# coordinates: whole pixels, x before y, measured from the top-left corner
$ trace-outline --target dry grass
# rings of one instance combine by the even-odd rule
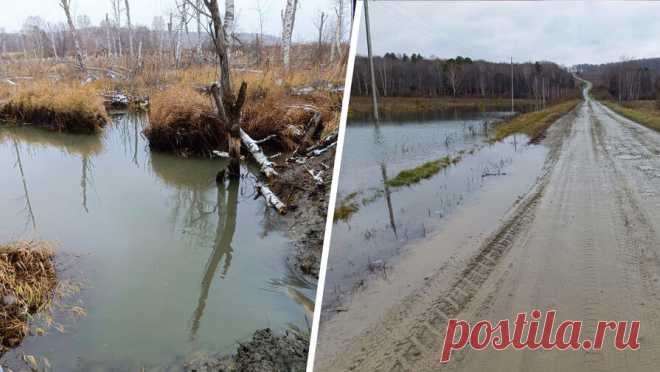
[[[149,116],[149,125],[144,132],[153,150],[183,154],[209,155],[214,149],[219,149],[221,144],[225,142],[224,133],[224,126],[215,115],[212,104],[209,98],[196,91],[192,87],[184,85],[179,85],[151,97],[151,104]]]
[[[154,95],[151,99],[149,127],[144,131],[152,149],[186,155],[196,155],[209,156],[212,151],[226,149],[226,130],[223,123],[217,118],[211,97],[196,90],[188,84],[179,84]],[[275,147],[279,150],[288,151],[294,150],[314,113],[304,109],[304,105],[312,105],[321,112],[322,119],[325,124],[324,132],[328,133],[338,128],[340,100],[339,94],[324,92],[314,93],[305,97],[291,97],[281,88],[277,90],[259,85],[248,89],[248,99],[243,111],[241,127],[253,138],[260,139],[273,134],[277,136],[266,144]]]
[[[612,101],[601,101],[610,109],[627,118],[657,131],[660,131],[660,109],[656,101],[631,101],[625,102],[621,105]]]
[[[0,343],[3,348],[17,347],[28,332],[28,320],[31,315],[43,311],[49,307],[53,298],[57,284],[57,280],[53,260],[53,251],[49,244],[44,242],[18,242],[8,245],[0,245]]]
[[[542,139],[547,129],[557,120],[577,106],[581,100],[573,99],[556,104],[540,111],[521,114],[517,115],[510,119],[496,125],[493,141],[499,141],[515,133],[521,133],[525,134],[530,138],[530,142],[537,142]]]
[[[6,120],[30,124],[62,132],[91,134],[99,131],[109,120],[108,116],[103,105],[103,101],[92,88],[75,84],[70,85],[64,84],[52,84],[45,82],[40,82],[23,86],[17,89],[0,109],[0,117]]]

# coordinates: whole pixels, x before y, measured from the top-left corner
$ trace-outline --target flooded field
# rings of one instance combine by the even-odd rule
[[[254,200],[253,177],[243,168],[244,179],[217,187],[214,176],[226,165],[220,160],[186,159],[150,152],[141,132],[147,117],[120,115],[98,136],[75,136],[24,127],[0,127],[0,242],[31,238],[55,241],[64,276],[79,278],[83,289],[76,301],[81,303],[88,315],[76,320],[62,320],[63,329],[49,329],[45,336],[28,336],[19,348],[4,355],[3,364],[15,365],[25,354],[46,358],[56,370],[136,370],[146,367],[181,364],[191,354],[233,352],[237,342],[249,338],[255,329],[268,327],[280,331],[293,325],[305,329],[312,310],[309,299],[314,297],[314,287],[291,271],[285,259],[292,246],[277,215],[260,200]]]
[[[486,205],[495,198],[508,200],[508,205],[513,205],[518,197],[533,185],[540,173],[548,150],[542,145],[527,145],[528,139],[522,135],[512,136],[501,142],[490,144],[486,137],[494,122],[508,114],[504,112],[453,111],[432,117],[427,115],[413,120],[408,116],[398,120],[381,121],[378,125],[372,121],[349,121],[346,133],[337,202],[348,199],[354,200],[359,209],[346,219],[335,222],[328,265],[325,307],[335,306],[346,293],[361,287],[369,275],[387,276],[387,267],[410,241],[423,238],[442,227],[444,219],[469,202],[478,202]],[[460,156],[461,160],[428,179],[410,186],[386,187],[386,182],[403,170],[414,168],[426,162],[438,159],[446,156]],[[494,191],[487,194],[482,193],[487,189]]]

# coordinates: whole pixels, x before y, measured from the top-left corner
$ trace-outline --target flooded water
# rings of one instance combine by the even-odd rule
[[[82,278],[83,289],[80,298],[88,315],[65,325],[63,333],[51,328],[45,336],[27,336],[22,346],[3,357],[3,363],[18,359],[23,353],[47,358],[56,370],[83,370],[113,368],[123,370],[178,363],[188,354],[200,352],[234,352],[237,342],[248,339],[255,329],[268,327],[280,331],[292,325],[305,329],[310,309],[306,298],[314,298],[314,287],[293,274],[284,260],[292,248],[277,217],[261,200],[254,200],[253,180],[246,168],[243,180],[216,187],[215,176],[226,164],[219,160],[184,159],[162,154],[152,154],[141,134],[147,118],[123,115],[114,117],[113,122],[100,136],[81,136],[61,134],[25,127],[0,127],[0,242],[34,238],[56,241],[58,260],[72,261],[64,275]]]
[[[427,116],[412,120],[409,116],[399,120],[382,121],[377,125],[372,121],[348,121],[339,182],[337,204],[350,197],[357,202],[360,209],[346,221],[336,221],[333,230],[328,266],[324,305],[333,306],[343,295],[361,286],[369,274],[386,275],[382,270],[383,265],[399,254],[411,240],[422,239],[442,226],[443,220],[467,202],[477,199],[485,188],[496,186],[506,192],[490,193],[500,198],[510,198],[511,206],[520,195],[532,186],[539,175],[548,150],[542,145],[528,145],[527,137],[520,135],[512,136],[501,142],[490,144],[487,139],[493,123],[508,114],[500,112],[455,111],[431,118]],[[385,181],[394,177],[403,170],[412,168],[447,155],[462,157],[460,162],[447,168],[431,178],[410,186],[395,188],[385,187]],[[480,198],[479,203],[488,203],[488,198]]]

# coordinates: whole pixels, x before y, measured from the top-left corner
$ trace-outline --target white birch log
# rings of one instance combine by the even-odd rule
[[[261,172],[269,179],[274,176],[278,175],[273,166],[273,164],[265,155],[257,143],[242,129],[240,131],[241,140],[253,157],[261,167]]]
[[[259,195],[263,196],[267,204],[276,210],[283,215],[287,213],[287,208],[285,204],[279,200],[279,199],[268,187],[268,186],[262,183],[258,182],[255,186]]]

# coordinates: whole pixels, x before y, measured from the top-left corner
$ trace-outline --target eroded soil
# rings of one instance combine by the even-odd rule
[[[554,124],[545,141],[551,149],[542,175],[535,186],[503,216],[492,215],[476,206],[468,208],[448,222],[448,227],[415,247],[394,267],[387,280],[370,284],[368,291],[356,294],[345,310],[321,324],[315,371],[429,371],[445,370],[468,371],[653,371],[659,363],[660,265],[660,134],[616,114],[597,102],[587,98],[577,108]],[[584,334],[592,335],[597,320],[641,320],[640,351],[616,351],[611,345],[600,352],[578,351],[475,351],[466,349],[454,353],[450,363],[441,366],[439,359],[447,318],[458,318],[470,321],[513,319],[518,312],[528,312],[534,309],[557,309],[559,320],[569,319],[584,320]]]

